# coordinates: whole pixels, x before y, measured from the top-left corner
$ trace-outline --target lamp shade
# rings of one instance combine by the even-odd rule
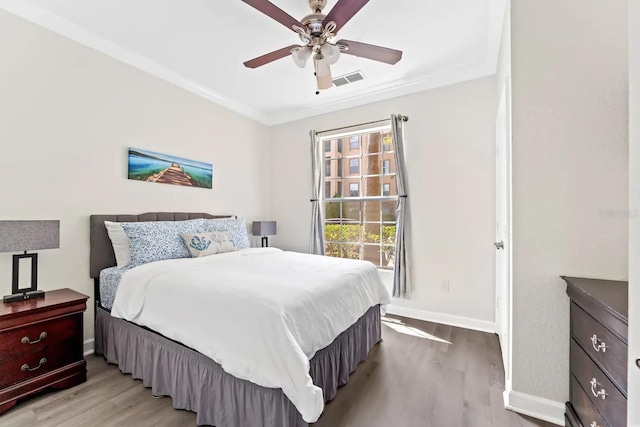
[[[269,236],[276,235],[276,221],[254,221],[252,225],[252,234],[255,236]]]
[[[0,221],[0,252],[11,252],[28,251],[59,248],[60,242],[60,220],[34,220],[32,221]]]
[[[307,46],[294,50],[292,53],[292,57],[295,64],[300,68],[304,68],[307,62],[312,54],[312,50]]]
[[[326,42],[321,49],[322,54],[325,60],[329,65],[333,65],[339,60],[340,56],[340,49],[337,47]]]

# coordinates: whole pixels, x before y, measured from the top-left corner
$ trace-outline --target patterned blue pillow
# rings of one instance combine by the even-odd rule
[[[203,226],[203,219],[196,219],[184,221],[165,221],[120,223],[130,241],[131,265],[140,265],[160,260],[184,258],[189,258],[191,255],[182,238],[182,234],[199,232]]]
[[[199,231],[210,232],[227,232],[229,235],[229,240],[238,250],[245,249],[250,247],[246,224],[244,218],[240,218],[236,219],[203,219],[203,228]]]

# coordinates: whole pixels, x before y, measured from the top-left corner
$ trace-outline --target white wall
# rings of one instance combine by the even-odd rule
[[[497,69],[497,79],[496,81],[498,93],[501,94],[504,87],[504,81],[511,77],[511,0],[506,0],[505,14],[502,29],[502,35],[499,53]]]
[[[272,241],[279,247],[305,252],[309,251],[310,219],[310,194],[311,182],[309,129],[324,130],[387,118],[394,112],[408,115],[410,119],[406,125],[406,148],[409,191],[409,258],[411,265],[410,278],[413,290],[411,300],[397,300],[393,303],[413,308],[490,322],[494,322],[494,127],[497,104],[495,76],[472,81],[274,127],[272,131],[272,164],[273,216],[278,222],[278,237]],[[443,292],[440,285],[443,279],[450,279],[450,293]]]
[[[630,5],[629,28],[630,91],[629,156],[629,208],[633,211],[640,211],[640,0],[631,0]],[[640,356],[640,225],[639,218],[635,217],[629,220],[629,320],[629,363],[628,402],[640,402],[640,370],[635,362]],[[632,427],[640,427],[640,405],[634,404],[628,404],[628,424]]]
[[[520,392],[562,402],[568,398],[569,346],[569,303],[560,274],[613,279],[627,279],[627,218],[602,218],[600,210],[624,211],[628,208],[627,57],[627,2],[623,0],[512,0],[513,212],[514,254],[513,311],[513,388]]]
[[[99,213],[139,213],[151,211],[190,211],[239,214],[250,220],[269,216],[271,203],[268,128],[151,76],[0,10],[0,150],[2,162],[0,169],[0,219],[61,219],[61,249],[39,252],[39,288],[46,290],[69,287],[89,295],[93,295],[92,282],[89,278],[88,215]],[[214,190],[208,190],[126,180],[126,147],[134,146],[214,163]],[[11,254],[0,254],[0,294],[10,294],[11,272]],[[85,318],[85,339],[93,336],[92,311],[91,307]]]

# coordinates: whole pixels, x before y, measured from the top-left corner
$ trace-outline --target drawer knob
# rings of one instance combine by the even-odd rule
[[[597,423],[596,421],[593,421],[590,425],[589,427],[600,427]]]
[[[603,341],[598,339],[597,335],[595,333],[591,338],[593,348],[597,351],[595,352],[600,352],[601,349],[603,354],[606,352],[606,343]]]
[[[23,364],[21,367],[21,371],[27,371],[31,372],[36,370],[38,369],[45,364],[46,364],[47,360],[46,358],[41,358],[39,362],[38,366],[34,367],[35,368],[30,368],[28,364]]]
[[[590,382],[591,386],[591,391],[594,397],[599,398],[597,397],[601,397],[604,401],[605,400],[607,395],[605,389],[603,388],[599,389],[601,390],[596,390],[599,385],[596,378],[592,378]]]
[[[637,367],[640,368],[640,359],[637,359],[636,362]]]
[[[47,337],[47,333],[45,332],[41,332],[38,339],[34,341],[32,341],[26,336],[21,339],[21,343],[25,344],[29,344],[31,345],[39,343],[41,341]]]

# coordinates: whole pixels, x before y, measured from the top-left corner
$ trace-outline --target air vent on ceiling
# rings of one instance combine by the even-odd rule
[[[338,77],[336,77],[333,81],[334,85],[338,87],[342,86],[359,81],[364,79],[364,76],[361,71],[357,71],[352,73]]]

